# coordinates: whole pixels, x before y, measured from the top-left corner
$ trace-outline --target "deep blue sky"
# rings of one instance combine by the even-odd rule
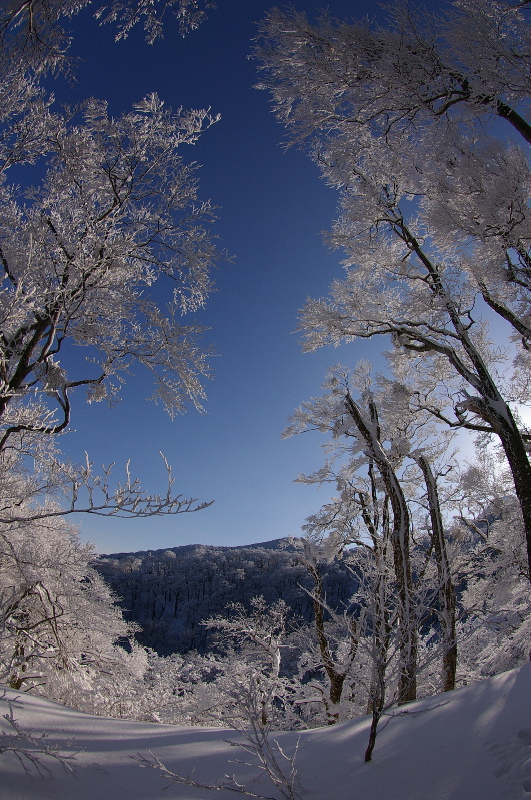
[[[306,298],[325,295],[332,279],[341,274],[341,254],[327,251],[320,234],[331,225],[338,196],[319,179],[318,169],[301,150],[281,148],[284,132],[271,113],[268,95],[253,88],[257,80],[256,63],[248,59],[256,25],[271,5],[263,0],[221,0],[198,30],[181,39],[170,20],[163,40],[148,47],[139,28],[126,41],[115,44],[113,26],[100,27],[92,18],[90,9],[71,22],[74,41],[70,52],[80,58],[75,87],[58,84],[57,99],[68,103],[90,95],[108,100],[111,112],[117,114],[154,90],[171,107],[208,107],[223,117],[183,157],[200,162],[200,195],[220,206],[215,227],[222,246],[235,256],[232,264],[221,263],[216,276],[217,292],[196,319],[211,329],[205,338],[219,353],[213,361],[214,379],[208,382],[207,414],[201,415],[193,410],[171,422],[160,406],[144,401],[151,391],[149,376],[139,370],[126,386],[121,403],[110,409],[101,404],[85,405],[81,391],[74,399],[71,432],[61,438],[60,446],[70,457],[81,460],[86,449],[96,465],[116,462],[116,477],[127,460],[149,490],[165,489],[160,450],[173,466],[178,492],[215,503],[200,513],[130,521],[86,516],[80,519],[82,539],[94,542],[99,552],[133,551],[192,543],[239,545],[299,534],[304,520],[334,492],[293,483],[298,473],[311,471],[322,463],[319,434],[281,440],[281,434],[294,407],[318,392],[328,366],[339,361],[353,366],[360,357],[374,358],[377,345],[362,344],[302,355],[296,332],[297,313]],[[333,0],[327,4],[331,14],[344,18],[371,15],[378,10],[373,3]],[[305,1],[296,5],[313,17],[322,4]]]

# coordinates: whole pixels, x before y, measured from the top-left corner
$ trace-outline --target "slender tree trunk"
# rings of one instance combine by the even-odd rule
[[[438,591],[442,632],[443,657],[442,678],[442,691],[449,691],[455,688],[457,662],[456,619],[456,602],[455,591],[450,570],[436,480],[430,465],[425,456],[420,453],[413,453],[414,457],[422,471],[426,485],[431,522],[431,538],[436,559],[438,578]]]
[[[369,739],[364,758],[366,763],[372,760],[372,755],[376,742],[378,730],[378,725],[384,709],[384,700],[382,695],[379,694],[371,699],[371,703],[372,709],[371,708],[372,718]]]
[[[376,578],[376,584],[374,588],[373,641],[373,672],[369,700],[368,713],[372,714],[372,718],[369,739],[364,759],[366,763],[371,760],[376,741],[378,730],[378,725],[385,708],[386,696],[386,672],[391,629],[388,616],[387,587],[387,579],[385,567],[385,542],[381,552],[375,554]]]
[[[410,702],[416,699],[417,681],[417,659],[418,641],[412,587],[412,578],[409,557],[409,551],[405,551],[402,545],[400,536],[395,533],[392,539],[394,557],[395,571],[397,578],[400,603],[400,628],[399,632],[400,640],[401,667],[398,688],[398,703]]]
[[[24,644],[21,637],[16,643],[14,649],[13,658],[14,666],[8,681],[8,687],[17,691],[20,690],[25,681],[26,678],[24,674],[27,669],[27,662],[25,658],[25,651]]]

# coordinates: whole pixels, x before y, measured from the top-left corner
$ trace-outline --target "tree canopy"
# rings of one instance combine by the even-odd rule
[[[388,336],[395,346],[389,357],[410,400],[410,412],[426,411],[453,428],[466,428],[498,435],[511,468],[527,534],[528,556],[531,565],[531,469],[526,450],[529,433],[516,416],[518,404],[528,402],[529,368],[529,168],[526,148],[529,142],[529,6],[488,0],[478,3],[456,2],[444,17],[395,3],[390,9],[386,27],[361,23],[347,24],[323,17],[315,26],[296,11],[272,11],[262,24],[262,42],[256,50],[264,72],[260,87],[271,90],[277,115],[286,125],[293,141],[308,145],[326,180],[341,191],[340,214],[329,239],[346,253],[344,279],[333,282],[329,298],[308,301],[300,321],[308,349],[359,339]],[[505,349],[493,341],[488,323],[504,325]]]

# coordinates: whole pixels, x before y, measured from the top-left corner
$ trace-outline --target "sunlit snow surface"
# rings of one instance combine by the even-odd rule
[[[302,787],[300,794],[303,800],[475,800],[518,800],[531,797],[531,664],[448,694],[404,706],[398,716],[392,717],[379,735],[372,763],[362,763],[370,724],[368,718],[301,733],[297,761]],[[213,782],[228,772],[245,781],[253,779],[253,769],[229,762],[245,755],[225,742],[236,737],[230,730],[170,726],[94,717],[26,694],[16,716],[25,727],[48,731],[50,738],[66,740],[75,737],[76,767],[74,776],[65,775],[55,766],[51,777],[26,777],[11,755],[0,756],[0,797],[4,800],[150,800],[192,799],[214,797],[224,800],[238,796],[229,791],[212,792],[176,785],[162,791],[167,782],[157,771],[140,768],[132,756],[152,750],[171,770],[203,782]],[[277,735],[282,747],[289,751],[295,746],[299,734],[284,733]],[[274,796],[272,788],[264,783],[253,783],[255,792]]]

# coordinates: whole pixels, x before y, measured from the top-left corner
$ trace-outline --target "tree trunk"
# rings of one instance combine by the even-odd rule
[[[322,577],[314,560],[309,555],[306,566],[311,575],[314,582],[313,605],[314,610],[316,631],[322,662],[330,682],[329,691],[329,702],[325,701],[327,713],[327,724],[331,725],[339,722],[339,709],[346,672],[337,669],[332,656],[326,634],[324,622],[324,603]]]
[[[526,541],[528,566],[528,576],[531,581],[531,467],[524,441],[508,405],[498,394],[494,399],[489,396],[469,398],[462,406],[479,416],[489,424],[500,439],[512,474],[516,494],[521,510]]]
[[[377,465],[393,510],[393,523],[391,533],[395,574],[398,586],[400,609],[399,645],[401,662],[398,690],[398,703],[405,703],[416,699],[416,688],[418,645],[414,604],[414,594],[409,552],[410,518],[406,500],[398,478],[379,440],[379,430],[376,406],[371,395],[367,392],[367,397],[371,421],[369,426],[349,392],[346,396],[346,407],[367,445],[367,449]]]
[[[523,440],[511,415],[512,427],[510,424],[499,430],[498,434],[510,467],[515,486],[515,490],[522,513],[526,541],[528,565],[528,575],[531,580],[531,467]]]
[[[372,760],[372,755],[376,741],[378,729],[378,725],[383,711],[383,702],[378,698],[371,699],[372,711],[372,718],[369,739],[365,754],[364,761],[366,763]]]
[[[25,650],[23,641],[19,640],[15,644],[13,656],[12,660],[14,664],[11,674],[8,680],[8,686],[16,691],[20,690],[26,679],[24,674],[27,669],[27,662],[25,658]]]
[[[436,559],[438,578],[438,591],[442,632],[443,657],[442,676],[442,691],[449,691],[455,688],[457,660],[457,646],[455,626],[456,622],[456,598],[447,554],[444,530],[435,476],[428,461],[422,453],[412,453],[422,471],[426,485],[431,522],[431,539]]]
[[[371,760],[376,740],[379,722],[385,708],[386,696],[386,675],[391,629],[388,616],[387,589],[387,579],[385,567],[385,542],[381,551],[375,553],[376,581],[374,588],[373,635],[373,672],[369,697],[368,712],[372,717],[369,739],[365,755],[365,763]]]

